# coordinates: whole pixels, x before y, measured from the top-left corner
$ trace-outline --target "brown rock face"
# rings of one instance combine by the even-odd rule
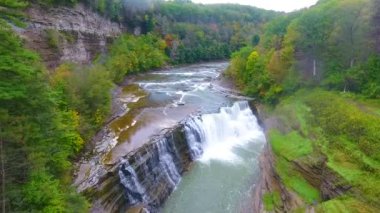
[[[265,193],[275,192],[280,192],[281,198],[281,206],[277,206],[274,211],[277,212],[290,212],[291,210],[303,205],[303,201],[295,194],[287,190],[283,184],[280,177],[278,175],[275,170],[275,160],[271,149],[269,144],[267,144],[263,152],[260,157],[260,167],[261,175],[260,180],[256,186],[254,193],[254,199],[253,212],[264,212],[264,207],[262,199]]]
[[[129,212],[143,212],[147,210],[150,212],[157,212],[159,208],[169,196],[174,189],[180,178],[194,160],[192,156],[191,149],[187,141],[185,133],[185,124],[181,123],[163,134],[151,139],[151,141],[140,148],[127,155],[122,159],[113,165],[105,165],[95,173],[83,179],[83,181],[75,184],[82,185],[81,190],[88,197],[92,199],[92,207],[91,212]]]
[[[326,163],[326,159],[321,154],[321,156],[316,163],[310,164],[299,162],[293,162],[294,168],[302,174],[302,175],[311,185],[320,190],[321,197],[323,201],[332,199],[338,196],[342,195],[349,190],[351,186],[343,184],[338,174],[336,174],[327,167]]]
[[[117,36],[121,34],[124,29],[121,25],[110,21],[79,4],[74,8],[61,7],[53,8],[44,8],[37,6],[30,7],[26,12],[28,19],[28,27],[25,29],[19,29],[18,32],[25,40],[28,47],[40,53],[41,57],[47,65],[49,69],[52,69],[62,62],[67,61],[85,64],[88,63],[98,55],[104,53],[107,45]]]

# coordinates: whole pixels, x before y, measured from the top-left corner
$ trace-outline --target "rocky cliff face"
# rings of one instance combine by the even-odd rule
[[[47,65],[50,69],[65,61],[80,63],[88,63],[98,55],[106,51],[106,47],[114,38],[122,33],[125,29],[117,23],[112,22],[94,12],[79,3],[76,7],[72,8],[65,7],[49,8],[45,8],[35,5],[29,8],[26,12],[28,19],[28,25],[26,29],[19,30],[20,35],[25,39],[28,47],[40,53]]]
[[[280,206],[276,206],[275,212],[291,212],[289,211],[303,205],[303,202],[295,193],[288,191],[281,181],[281,179],[275,170],[275,160],[273,154],[269,145],[266,145],[263,152],[260,157],[259,164],[260,162],[260,169],[261,173],[260,180],[256,186],[254,193],[254,198],[253,203],[254,212],[265,212],[263,201],[263,197],[265,193],[280,192],[281,200],[282,201]]]
[[[187,170],[193,160],[192,153],[186,138],[185,129],[185,122],[181,123],[161,135],[152,138],[150,142],[138,149],[128,154],[117,162],[111,165],[102,165],[98,172],[84,178],[76,183],[77,187],[92,200],[92,208],[91,212],[111,212],[140,211],[149,210],[149,212],[156,212],[174,189],[183,173]]]

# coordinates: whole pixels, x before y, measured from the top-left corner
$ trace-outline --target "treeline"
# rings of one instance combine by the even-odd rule
[[[263,24],[283,14],[247,6],[229,4],[209,5],[194,4],[189,1],[138,0],[67,0],[63,1],[53,0],[44,1],[40,0],[29,0],[28,2],[36,3],[45,6],[73,6],[78,3],[83,3],[98,13],[112,20],[120,23],[128,29],[129,33],[137,35],[151,33],[159,34],[166,41],[167,47],[166,52],[173,64],[193,63],[203,61],[226,59],[230,57],[231,53],[247,45],[256,45],[259,41]]]
[[[84,0],[85,3],[97,11],[113,20],[124,24],[133,33],[142,34],[153,32],[160,34],[165,40],[167,44],[167,53],[170,58],[172,63],[176,64],[189,63],[229,58],[231,53],[246,45],[256,44],[259,39],[259,35],[262,24],[281,14],[272,11],[268,11],[248,6],[234,5],[206,5],[194,4],[188,1],[176,1],[148,0],[136,1],[138,0],[127,0],[122,2],[118,0],[111,0],[106,3],[102,0]]]
[[[176,64],[189,63],[229,58],[231,53],[246,45],[256,44],[259,40],[259,35],[262,24],[282,14],[274,12],[247,6],[235,5],[206,5],[194,4],[188,1],[174,1],[150,0],[125,0],[127,1],[113,0],[108,1],[102,0],[83,0],[84,3],[105,16],[124,25],[129,29],[130,33],[139,34],[144,34],[152,32],[159,34],[164,38],[167,44],[167,53],[170,58],[172,63]]]
[[[125,35],[116,40],[109,50],[110,54],[99,59],[92,64],[87,66],[75,64],[61,64],[50,76],[37,54],[23,47],[23,41],[13,31],[9,23],[13,21],[21,22],[23,18],[20,11],[27,5],[20,1],[7,1],[1,0],[0,5],[12,12],[0,17],[0,80],[0,164],[1,212],[86,212],[90,206],[83,196],[76,193],[75,189],[71,187],[72,181],[72,162],[78,157],[86,142],[90,140],[103,124],[109,115],[111,107],[111,90],[117,82],[121,81],[126,74],[139,72],[159,67],[165,64],[167,60],[165,53],[166,43],[158,36],[149,34],[137,37]]]
[[[268,11],[251,7],[238,5],[202,5],[189,3],[167,2],[158,5],[152,14],[155,25],[155,30],[164,35],[169,47],[169,53],[173,63],[192,63],[200,61],[204,61],[229,58],[231,53],[246,45],[253,45],[258,42],[262,24],[270,20],[279,15],[279,14],[272,11]]]
[[[282,94],[289,94],[302,87],[309,86],[322,86],[328,89],[356,92],[374,98],[380,96],[379,56],[376,56],[375,40],[376,36],[375,28],[379,25],[376,21],[377,5],[375,1],[365,0],[320,0],[317,5],[309,9],[300,11],[279,17],[267,24],[262,35],[259,45],[245,47],[233,55],[229,73],[249,95],[255,96],[273,103]]]

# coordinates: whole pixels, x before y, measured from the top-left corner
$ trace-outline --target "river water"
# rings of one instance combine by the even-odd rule
[[[249,212],[252,201],[252,189],[259,176],[258,157],[265,143],[265,137],[245,98],[239,96],[224,83],[220,80],[222,73],[227,67],[229,63],[221,62],[200,64],[151,72],[138,75],[128,81],[122,89],[116,100],[123,107],[121,116],[109,123],[107,129],[107,134],[97,143],[95,151],[100,154],[82,164],[77,180],[78,189],[84,189],[97,184],[99,175],[106,174],[102,165],[113,164],[120,161],[126,154],[143,146],[152,136],[161,134],[166,129],[175,125],[186,118],[186,142],[195,161],[183,177],[179,177],[173,162],[166,162],[174,159],[173,152],[168,152],[165,146],[156,145],[163,155],[158,157],[164,173],[176,189],[158,211],[170,213],[218,212]],[[133,168],[125,164],[120,174],[122,183],[131,194],[127,194],[128,200],[134,204],[147,204],[152,199],[143,187],[146,182],[141,182],[145,177],[138,177]],[[149,174],[154,178],[159,174]]]

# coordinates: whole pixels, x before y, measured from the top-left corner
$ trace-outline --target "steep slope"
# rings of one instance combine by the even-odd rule
[[[318,90],[303,90],[284,100],[274,109],[262,106],[259,114],[263,117],[269,143],[261,158],[262,172],[261,182],[256,191],[256,211],[290,212],[298,211],[335,212],[377,212],[380,206],[377,199],[379,192],[377,176],[379,172],[380,165],[377,160],[378,152],[378,136],[375,129],[379,128],[379,114],[375,112],[379,102],[364,101],[357,97],[340,97],[338,93],[329,92]],[[317,100],[317,96],[323,96],[325,100]],[[359,136],[354,132],[360,129]]]

